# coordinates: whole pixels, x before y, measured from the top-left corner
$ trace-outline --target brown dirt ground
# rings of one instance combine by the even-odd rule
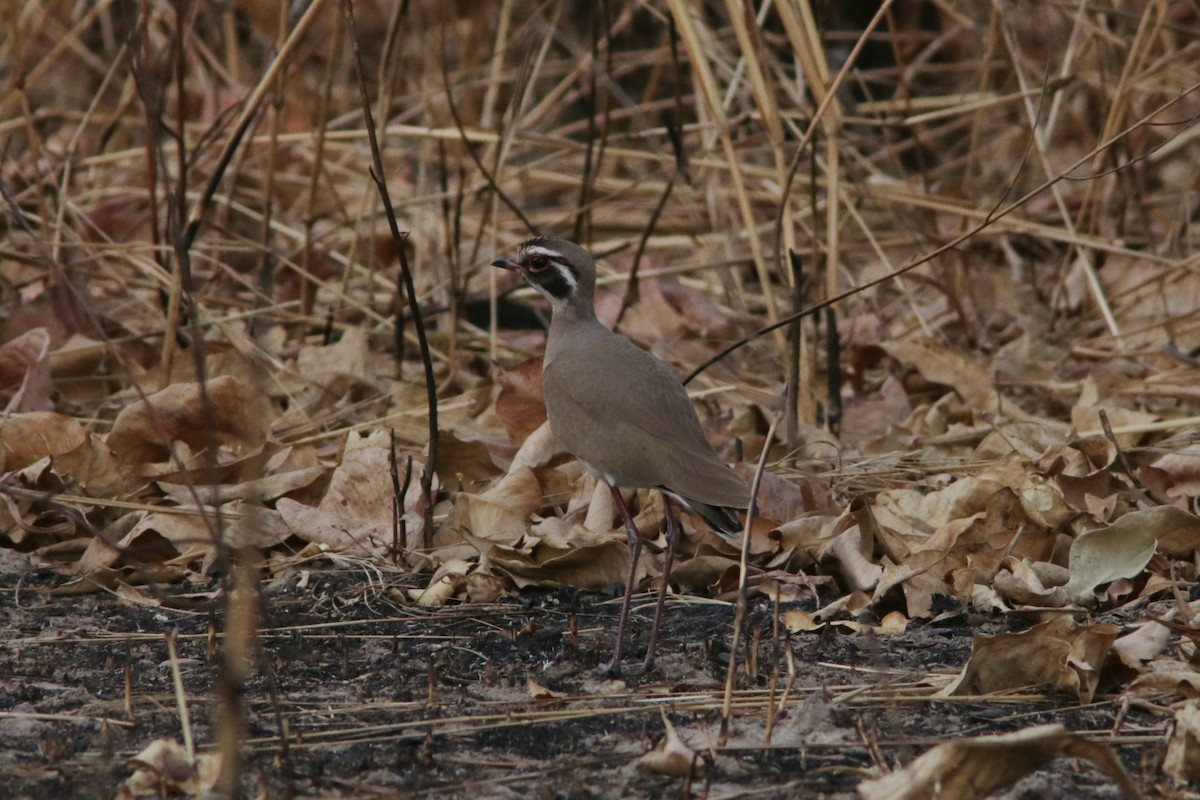
[[[245,773],[247,797],[509,797],[562,798],[677,797],[854,797],[861,778],[907,762],[938,742],[1056,722],[1111,742],[1129,772],[1151,796],[1169,717],[1101,698],[1084,708],[1064,697],[1032,694],[974,702],[929,700],[937,676],[958,671],[970,654],[972,634],[1024,627],[1029,620],[976,617],[951,610],[936,621],[890,637],[818,633],[793,636],[780,644],[794,654],[795,678],[785,710],[776,718],[770,747],[762,747],[772,663],[780,663],[787,684],[786,659],[771,659],[771,607],[761,599],[753,605],[750,630],[760,634],[758,674],[744,681],[738,699],[744,703],[725,748],[716,747],[733,609],[728,605],[675,597],[669,605],[658,668],[649,675],[615,682],[596,672],[610,651],[618,604],[613,597],[568,590],[526,592],[511,602],[423,611],[395,602],[406,580],[362,569],[329,567],[275,578],[265,588],[267,608],[259,670],[245,690],[250,735]],[[213,586],[163,588],[150,604],[135,604],[111,594],[58,598],[47,591],[62,580],[46,570],[27,570],[9,553],[0,569],[5,646],[0,649],[0,773],[12,798],[111,798],[132,771],[126,760],[155,738],[181,735],[164,634],[177,629],[180,661],[197,748],[212,749],[216,665],[210,632],[222,626]],[[1117,789],[1090,763],[1061,758],[1017,784],[1006,797],[1117,798]],[[707,768],[691,781],[643,772],[633,762],[663,739],[667,718]],[[649,626],[649,602],[635,615],[631,651],[644,647]],[[530,689],[530,680],[561,697]]]

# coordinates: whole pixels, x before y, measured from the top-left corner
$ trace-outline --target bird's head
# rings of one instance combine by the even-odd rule
[[[593,299],[596,271],[594,260],[584,248],[570,241],[539,236],[531,238],[521,244],[515,257],[498,259],[492,262],[493,266],[520,273],[530,285],[547,298],[555,309],[567,305],[578,303],[590,309]]]

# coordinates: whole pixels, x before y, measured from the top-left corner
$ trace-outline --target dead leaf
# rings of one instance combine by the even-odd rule
[[[0,422],[0,472],[9,472],[21,469],[47,456],[55,457],[80,448],[88,441],[87,431],[73,418],[53,412],[32,412],[6,416]]]
[[[792,609],[785,612],[781,615],[781,620],[785,628],[792,633],[798,633],[811,632],[819,629],[827,623],[817,622],[810,614],[800,609]]]
[[[547,701],[571,697],[568,693],[555,691],[548,688],[537,681],[532,677],[528,677],[526,681],[526,690],[531,699],[538,701]]]
[[[438,459],[436,470],[442,486],[451,491],[467,490],[471,491],[504,472],[494,462],[487,445],[480,440],[463,438],[449,430],[440,430],[438,434]]]
[[[560,548],[541,543],[534,544],[529,552],[475,538],[468,533],[466,537],[481,553],[481,564],[507,575],[517,587],[569,585],[593,591],[620,584],[627,579],[630,567],[628,546],[621,537],[611,537],[590,543]],[[639,567],[638,581],[642,578],[645,567],[644,561]]]
[[[66,485],[76,485],[81,493],[94,497],[111,497],[119,492],[124,479],[117,461],[110,450],[98,436],[89,432],[85,441],[73,449],[51,457],[53,469],[63,480]]]
[[[1112,428],[1134,427],[1150,423],[1158,420],[1159,416],[1141,411],[1122,407],[1101,400],[1099,387],[1094,376],[1088,375],[1081,382],[1080,396],[1071,411],[1071,424],[1081,436],[1101,434],[1103,430],[1099,415],[1100,410],[1104,411]],[[1143,433],[1115,433],[1115,438],[1122,447],[1131,447],[1137,444]]]
[[[805,611],[793,609],[781,614],[781,620],[788,631],[795,633],[813,632],[827,627],[854,633],[872,633],[878,635],[897,635],[906,631],[909,620],[903,613],[896,611],[891,612],[882,619],[879,625],[872,625],[852,620],[833,620],[819,621]]]
[[[51,343],[51,336],[45,328],[38,327],[30,330],[0,346],[0,401],[7,402],[5,411],[9,414],[50,408],[50,395],[52,384],[48,355]]]
[[[821,515],[813,515],[789,521],[781,525],[771,533],[771,538],[779,541],[779,550],[785,553],[793,553],[804,554],[804,563],[815,563],[820,554],[834,537],[836,532],[846,524],[845,516]]]
[[[1061,608],[1070,604],[1071,598],[1064,586],[1069,579],[1069,571],[1045,562],[1031,562],[1026,559],[1018,559],[1010,557],[1004,561],[1004,567],[995,574],[992,584],[997,594],[1013,604],[1043,608]]]
[[[348,327],[343,330],[341,338],[336,343],[320,346],[305,346],[297,355],[295,377],[302,381],[318,387],[326,393],[339,396],[348,392],[357,386],[366,386],[378,392],[383,388],[377,384],[377,376],[388,374],[377,367],[377,357],[370,352],[368,335],[365,329],[357,327]]]
[[[420,607],[439,607],[456,596],[465,585],[465,578],[472,568],[471,564],[463,560],[453,559],[439,565],[424,589],[408,590],[409,597]]]
[[[354,553],[371,556],[386,560],[392,560],[398,555],[394,552],[393,541],[395,530],[390,522],[366,522],[302,504],[287,498],[280,498],[275,507],[292,533],[304,540],[320,545],[334,552]],[[394,544],[402,551],[406,545],[403,540]],[[410,535],[407,546],[411,547],[416,540]]]
[[[1171,632],[1170,628],[1156,621],[1149,621],[1138,624],[1131,632],[1118,638],[1113,644],[1112,651],[1124,665],[1138,672],[1144,671],[1146,665],[1160,655],[1169,643]]]
[[[615,499],[606,484],[585,473],[576,480],[576,487],[567,506],[567,516],[577,516],[581,508],[586,508],[583,525],[586,530],[597,532],[605,532],[613,529],[614,520],[618,515]]]
[[[209,454],[211,460],[218,462],[260,451],[266,442],[273,416],[271,404],[263,393],[232,377],[222,375],[203,384],[195,383],[174,384],[142,400],[135,400],[117,416],[106,442],[124,469],[133,476],[149,476],[176,471],[176,457],[188,468],[191,455],[200,453],[210,445],[218,445],[222,452]]]
[[[945,554],[939,550],[930,549],[910,554],[905,560],[898,564],[886,563],[872,595],[874,602],[879,603],[892,588],[900,585],[904,594],[907,613],[910,618],[927,618],[932,616],[933,595],[938,594],[949,594]]]
[[[1190,498],[1200,494],[1200,444],[1190,444],[1175,451],[1165,453],[1143,468],[1142,472],[1153,472],[1156,476],[1153,481],[1168,500]]]
[[[546,421],[546,412],[542,394],[542,357],[533,357],[508,369],[497,369],[496,378],[501,388],[495,403],[495,414],[503,425],[510,440],[515,443],[523,442]]]
[[[1190,516],[1171,507],[1155,507],[1126,514],[1110,526],[1080,534],[1071,545],[1069,563],[1071,578],[1064,590],[1074,602],[1084,605],[1096,604],[1095,589],[1102,584],[1121,578],[1132,578],[1140,574],[1149,562],[1156,549],[1158,537],[1180,529],[1180,514]]]
[[[999,399],[991,376],[986,368],[978,360],[937,340],[907,340],[885,342],[879,345],[895,359],[913,365],[928,380],[954,388],[969,406],[978,411],[998,411]]]
[[[234,508],[239,512],[233,520],[227,524],[222,534],[225,546],[233,550],[245,547],[259,548],[264,551],[283,542],[293,534],[291,529],[277,510],[249,504],[235,504]]]
[[[885,615],[878,626],[875,627],[875,632],[884,635],[898,635],[905,632],[910,621],[904,614],[898,611],[892,611]]]
[[[561,447],[554,438],[548,423],[544,423],[532,433],[525,440],[514,457],[509,469],[513,470],[522,467],[538,467],[545,464],[558,453],[562,452]]]
[[[1001,789],[1010,786],[1060,755],[1091,760],[1129,798],[1140,798],[1141,794],[1109,746],[1083,737],[1055,724],[1035,727],[1004,735],[979,737],[943,743],[926,752],[903,768],[885,776],[860,783],[858,790],[864,800],[973,800],[984,798]]]
[[[778,476],[769,472],[764,472],[761,477],[759,490],[756,496],[757,515],[770,519],[780,521],[794,520],[818,510],[823,504],[814,491],[814,480]],[[753,467],[748,464],[735,465],[735,469],[749,484],[753,478]]]
[[[1193,784],[1200,779],[1200,705],[1192,701],[1175,713],[1173,730],[1167,744],[1163,767],[1165,773],[1181,784]]]
[[[1127,690],[1129,694],[1173,694],[1191,700],[1200,699],[1200,673],[1191,665],[1183,661],[1157,659],[1146,665],[1146,670],[1130,684]]]
[[[1158,542],[1158,550],[1167,555],[1189,559],[1200,550],[1200,519],[1193,514],[1172,506],[1160,506],[1132,513],[1141,515],[1137,519],[1138,524],[1143,525],[1154,535]]]
[[[702,774],[704,764],[697,757],[696,753],[680,739],[674,727],[663,712],[662,717],[666,734],[653,750],[644,754],[636,760],[635,765],[639,770],[675,778],[684,778],[694,774]]]
[[[175,484],[159,480],[158,485],[165,495],[179,505],[192,506],[197,496],[207,505],[216,505],[239,501],[272,501],[282,496],[310,486],[331,473],[327,467],[316,466],[294,470],[272,472],[261,478],[246,480],[239,483],[197,487]]]
[[[845,444],[866,452],[885,452],[895,449],[886,446],[886,436],[900,426],[913,413],[912,405],[901,381],[894,376],[889,376],[878,390],[870,396],[855,398],[844,405],[842,421],[841,436]]]
[[[739,559],[731,556],[713,554],[694,556],[683,561],[672,568],[671,582],[686,591],[708,591],[721,584],[728,575],[739,573]]]
[[[395,493],[397,484],[402,485],[407,462],[405,454],[397,453],[397,481],[392,478],[392,453],[390,437],[385,429],[374,429],[349,435],[343,447],[340,461],[330,477],[329,487],[318,504],[318,509],[348,520],[387,527],[389,542],[395,515]],[[424,466],[423,461],[413,458],[412,471],[402,506],[402,519],[410,547],[424,536],[424,499],[420,479]],[[438,492],[439,484],[435,479],[432,490]]]
[[[1078,625],[1067,614],[1060,614],[1021,633],[1003,633],[992,637],[975,635],[971,656],[957,679],[938,694],[947,696],[988,694],[1034,687],[1045,687],[1074,696],[1082,703],[1090,702],[1099,682],[1100,673],[1119,629],[1113,624]]]
[[[213,521],[197,515],[160,512],[143,515],[124,536],[114,541],[107,536],[94,536],[75,569],[85,575],[120,564],[161,564],[186,554],[193,559],[199,559],[208,553],[214,545],[214,535],[210,527]]]
[[[492,487],[480,494],[460,493],[456,499],[451,525],[471,534],[472,541],[483,540],[512,547],[529,533],[529,517],[543,505],[540,485],[532,469],[521,467],[511,471]]]
[[[220,772],[221,760],[219,754],[198,754],[193,761],[180,743],[172,739],[159,739],[152,742],[127,762],[135,771],[122,785],[136,796],[161,797],[163,793],[196,796],[206,794],[214,788]]]
[[[884,571],[883,567],[869,559],[872,543],[863,541],[864,537],[858,526],[853,526],[830,541],[818,558],[827,571],[836,576],[844,587],[852,590],[871,591],[879,584]]]

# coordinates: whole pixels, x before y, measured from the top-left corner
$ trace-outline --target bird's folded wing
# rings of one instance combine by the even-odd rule
[[[706,438],[683,386],[667,365],[618,336],[619,344],[610,341],[598,359],[559,359],[547,366],[544,376],[544,388],[551,425],[562,446],[593,468],[625,486],[662,487],[684,496],[717,506],[745,507],[749,497],[744,483],[720,460]]]

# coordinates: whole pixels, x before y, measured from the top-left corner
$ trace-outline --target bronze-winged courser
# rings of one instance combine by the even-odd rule
[[[543,363],[543,390],[549,425],[560,446],[580,460],[588,471],[608,485],[625,526],[631,550],[631,566],[619,622],[611,672],[620,668],[621,650],[642,541],[620,489],[658,489],[663,493],[667,527],[663,577],[643,668],[651,668],[670,569],[681,530],[673,507],[676,502],[699,516],[718,533],[729,538],[742,530],[739,516],[749,505],[749,488],[719,456],[708,441],[680,379],[666,363],[604,326],[594,311],[596,268],[592,255],[578,244],[557,238],[533,237],[522,243],[514,257],[496,259],[492,265],[517,272],[552,304],[552,316]]]

